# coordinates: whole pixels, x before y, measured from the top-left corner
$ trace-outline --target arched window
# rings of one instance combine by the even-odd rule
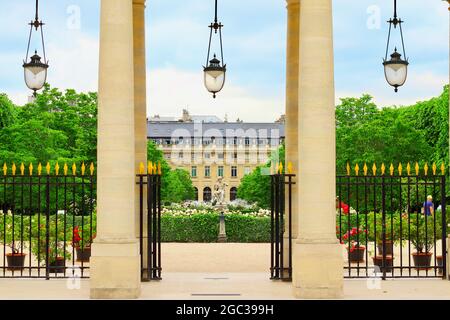
[[[230,190],[230,201],[233,201],[237,199],[237,189],[236,187],[232,187]]]
[[[213,199],[211,198],[212,196],[211,189],[209,187],[205,187],[203,191],[203,201],[205,202],[209,202]]]
[[[194,200],[197,201],[198,201],[198,188],[196,187],[194,187]]]

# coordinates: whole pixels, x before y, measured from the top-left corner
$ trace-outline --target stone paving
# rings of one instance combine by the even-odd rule
[[[142,299],[252,299],[263,300],[292,299],[290,283],[270,281],[268,272],[269,264],[269,245],[265,244],[163,244],[163,280],[159,282],[142,283]],[[383,281],[377,278],[345,280],[344,285],[344,299],[450,299],[450,281],[435,279],[399,279]],[[89,280],[57,279],[52,279],[48,281],[40,279],[0,279],[0,299],[89,299]]]

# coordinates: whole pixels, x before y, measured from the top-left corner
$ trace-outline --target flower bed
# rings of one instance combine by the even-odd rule
[[[208,205],[185,204],[183,205],[174,205],[162,208],[161,227],[161,236],[163,242],[216,242],[219,231],[219,218],[220,212],[216,211],[213,207]],[[258,208],[234,208],[230,206],[224,211],[225,217],[226,231],[229,242],[241,242],[245,243],[266,242],[270,242],[270,211]]]

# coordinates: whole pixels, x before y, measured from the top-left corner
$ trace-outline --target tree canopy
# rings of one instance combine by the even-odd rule
[[[97,94],[92,92],[86,93],[78,93],[74,90],[68,90],[64,92],[46,85],[43,91],[36,98],[34,102],[21,106],[14,105],[5,94],[0,94],[0,146],[0,163],[31,163],[35,164],[40,163],[78,163],[84,162],[88,164],[97,162]],[[188,172],[181,170],[172,170],[164,158],[162,153],[153,142],[148,142],[148,159],[155,163],[161,163],[163,176],[162,183],[162,197],[163,201],[177,202],[194,198],[194,190]]]
[[[371,167],[374,162],[378,165],[394,163],[394,164],[411,162],[428,163],[449,163],[449,105],[448,86],[445,86],[441,95],[426,101],[422,101],[410,106],[378,108],[370,95],[365,94],[358,98],[342,98],[340,104],[336,106],[336,168],[338,173],[345,173],[347,162],[354,166],[357,162],[361,168],[365,162]],[[269,192],[270,188],[270,178],[262,170],[269,167],[269,163],[263,166],[257,167],[252,173],[244,177],[238,189],[238,197],[251,202],[257,202],[262,206],[267,208],[270,204]],[[284,146],[280,151],[280,159],[284,159]]]

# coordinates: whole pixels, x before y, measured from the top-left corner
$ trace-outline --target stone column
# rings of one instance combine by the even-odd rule
[[[98,110],[98,159],[97,210],[98,214],[97,235],[92,247],[90,291],[91,298],[137,298],[140,294],[140,269],[139,248],[135,232],[135,170],[134,85],[133,48],[133,13],[132,0],[101,0],[100,35],[99,83]]]
[[[140,162],[147,166],[147,118],[146,111],[147,107],[146,94],[146,55],[145,32],[145,0],[133,0],[133,32],[134,54],[134,112],[135,128],[135,173],[139,172]],[[135,232],[138,240],[140,236],[140,201],[139,186],[135,191],[135,209],[136,215],[135,222]],[[147,201],[143,201],[144,211],[144,219],[145,216]],[[144,225],[144,235],[146,235],[146,228],[147,223],[145,218]],[[146,188],[144,188],[144,199],[146,199]],[[146,263],[146,255],[144,255],[144,263]],[[145,245],[148,242],[142,241]]]
[[[335,115],[332,8],[332,0],[300,0],[300,47],[298,135],[298,153],[299,157],[298,178],[299,185],[297,190],[298,204],[298,236],[294,246],[293,285],[294,295],[299,298],[340,298],[343,293],[343,262],[342,247],[336,238],[335,229],[336,224],[335,216]]]
[[[286,165],[291,161],[294,173],[298,174],[298,112],[299,72],[299,30],[300,0],[286,0],[288,16],[287,25],[287,37],[286,82],[286,100],[285,147]],[[297,184],[292,186],[292,235],[293,239],[297,239],[298,219],[298,210]],[[289,246],[285,244],[284,249],[284,265],[289,266]],[[286,227],[284,236],[284,241],[288,245],[289,236],[289,231]],[[286,212],[286,226],[288,226],[289,222],[288,212]],[[288,194],[286,194],[286,209],[288,206]]]

